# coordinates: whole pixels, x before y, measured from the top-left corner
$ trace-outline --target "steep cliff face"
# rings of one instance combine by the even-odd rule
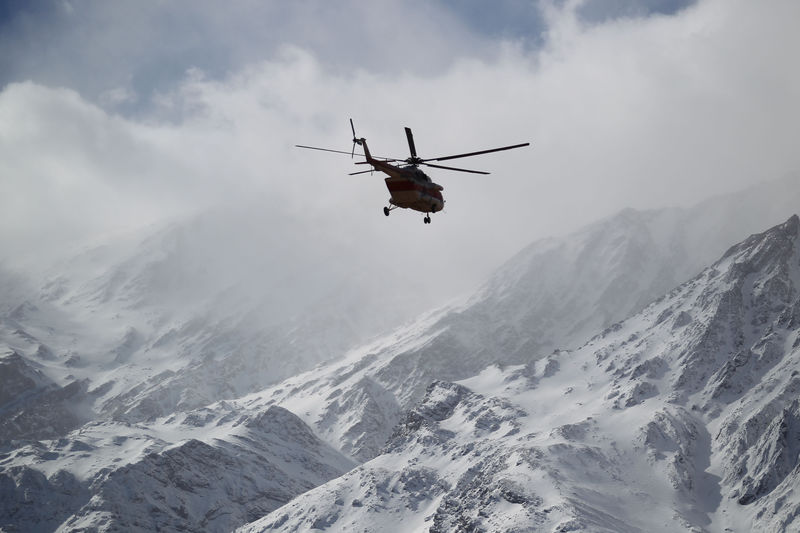
[[[517,366],[493,367],[458,383],[436,382],[428,387],[424,399],[401,418],[380,455],[349,473],[307,493],[242,530],[301,531],[316,524],[355,529],[376,523],[385,531],[421,530],[446,531],[673,531],[677,529],[715,531],[788,531],[797,526],[800,495],[796,493],[800,447],[797,391],[800,380],[800,219],[793,217],[785,223],[745,240],[692,280],[573,351],[559,351]]]
[[[87,393],[88,381],[72,381],[63,386],[56,384],[17,352],[12,351],[0,356],[0,440],[23,439],[48,439],[57,438],[78,427],[91,419],[91,395]]]
[[[800,342],[800,292],[800,221],[795,215],[787,222],[731,248],[722,259],[694,279],[605,336],[589,344],[603,343],[596,360],[614,377],[607,398],[619,409],[659,397],[685,408],[692,426],[707,434],[709,450],[708,470],[720,478],[721,508],[728,514],[752,522],[754,529],[781,531],[799,509],[790,496],[797,464],[796,401],[800,383]],[[677,457],[685,471],[685,452]]]

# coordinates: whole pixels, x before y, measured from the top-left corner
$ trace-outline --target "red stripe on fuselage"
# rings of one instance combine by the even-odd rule
[[[415,182],[411,180],[403,179],[392,179],[390,178],[385,180],[387,187],[390,192],[397,192],[416,191],[442,200],[442,195],[435,184],[428,185]]]
[[[386,180],[387,187],[391,192],[398,191],[403,191],[416,190],[422,192],[426,189],[420,184],[407,180]]]

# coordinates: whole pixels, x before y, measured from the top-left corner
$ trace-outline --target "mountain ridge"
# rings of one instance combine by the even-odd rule
[[[679,272],[693,271],[696,261],[667,260],[663,255],[647,256],[654,249],[655,235],[661,233],[663,254],[674,250],[674,242],[683,239],[684,219],[673,217],[680,209],[642,213],[626,210],[562,240],[550,238],[532,244],[499,269],[475,295],[465,302],[438,311],[398,332],[394,345],[366,347],[360,352],[371,357],[345,359],[331,365],[328,375],[312,371],[287,380],[282,393],[265,392],[264,396],[273,395],[269,401],[286,402],[287,407],[293,401],[287,393],[303,383],[299,393],[306,401],[328,406],[303,419],[318,429],[331,444],[361,460],[368,459],[379,450],[379,442],[389,437],[392,424],[387,424],[372,438],[357,445],[340,430],[337,436],[328,431],[341,408],[328,397],[342,387],[340,375],[369,376],[405,410],[424,396],[425,387],[434,379],[457,380],[469,377],[491,364],[509,365],[526,363],[531,357],[544,357],[555,349],[578,345],[610,325],[639,310],[644,294],[652,294],[654,299],[678,284],[672,282]],[[366,415],[370,418],[397,422],[397,408],[382,410],[375,404]],[[629,257],[629,237],[638,258],[644,258],[652,268],[641,269],[623,259]],[[426,340],[404,347],[399,338],[416,335]],[[608,280],[623,280],[622,286],[609,290]],[[607,309],[603,320],[598,320],[597,308]],[[720,256],[730,246],[717,246]],[[307,391],[319,390],[315,401]],[[667,276],[660,274],[665,268],[673,273]],[[582,269],[585,274],[576,277],[573,273]],[[351,418],[351,413],[345,413],[342,422]],[[638,246],[643,242],[651,244],[646,249]],[[641,222],[655,219],[649,227]],[[548,270],[556,280],[548,280]],[[324,427],[314,426],[324,419]],[[593,284],[591,291],[582,290]]]
[[[522,366],[491,367],[459,384],[436,382],[429,387],[423,400],[402,419],[381,454],[349,473],[307,493],[240,531],[298,531],[314,523],[343,528],[377,524],[384,530],[448,530],[675,531],[676,526],[684,530],[735,531],[744,523],[746,530],[786,531],[800,511],[796,437],[799,425],[796,396],[800,381],[799,318],[800,222],[795,215],[786,222],[745,240],[693,279],[571,352],[560,351]],[[768,368],[736,366],[744,349],[756,354]],[[724,395],[736,385],[745,387],[751,393]],[[778,353],[764,347],[770,342],[788,348]],[[736,293],[747,305],[731,307]],[[688,307],[696,310],[691,319],[681,318]],[[757,317],[755,325],[740,318]]]

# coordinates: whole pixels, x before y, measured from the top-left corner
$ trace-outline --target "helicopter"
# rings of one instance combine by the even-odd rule
[[[398,208],[406,208],[425,213],[423,221],[426,225],[431,223],[430,215],[443,210],[445,201],[442,195],[443,187],[435,182],[418,167],[421,165],[441,169],[477,174],[488,175],[489,172],[446,166],[430,163],[430,161],[442,161],[485,154],[528,146],[529,142],[466,153],[432,158],[422,158],[417,155],[413,134],[410,128],[405,127],[405,132],[411,157],[403,159],[372,156],[364,138],[357,137],[352,118],[350,122],[353,137],[353,146],[351,152],[303,145],[294,145],[300,148],[338,153],[349,154],[354,158],[356,145],[363,147],[365,160],[354,164],[372,165],[370,169],[348,174],[354,175],[379,171],[389,175],[384,181],[390,193],[389,206],[384,206],[383,211],[387,218],[391,211]]]

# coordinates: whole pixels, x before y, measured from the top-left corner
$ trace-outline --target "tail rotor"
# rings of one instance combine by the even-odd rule
[[[351,128],[353,134],[353,138],[352,140],[353,144],[351,154],[351,160],[354,156],[354,153],[356,145],[362,145],[362,143],[361,139],[357,138],[355,131],[353,122],[352,118],[350,118],[350,122]]]

